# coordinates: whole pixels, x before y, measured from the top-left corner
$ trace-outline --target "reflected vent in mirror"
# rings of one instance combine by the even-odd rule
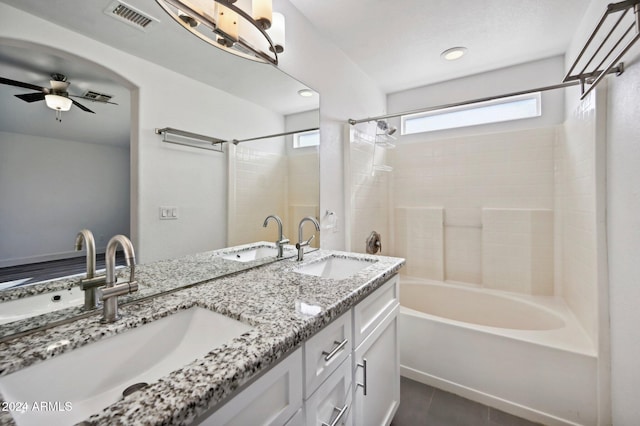
[[[146,15],[137,9],[125,3],[118,1],[113,1],[104,11],[104,13],[119,20],[143,31],[148,31],[158,20],[147,15]]]
[[[110,101],[113,97],[112,95],[105,94],[90,90],[88,90],[84,93],[83,98],[84,98],[93,100],[97,102],[106,102]]]

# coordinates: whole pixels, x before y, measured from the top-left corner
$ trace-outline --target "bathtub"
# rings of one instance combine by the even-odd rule
[[[595,348],[571,312],[562,301],[555,298],[528,296],[405,277],[400,278],[400,300],[399,337],[402,375],[412,379],[465,397],[530,420],[548,425],[597,425],[597,361]]]

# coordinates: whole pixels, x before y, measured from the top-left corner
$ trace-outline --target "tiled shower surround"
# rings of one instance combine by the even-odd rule
[[[230,149],[230,172],[233,176],[229,181],[243,190],[236,190],[231,185],[228,242],[229,246],[258,241],[274,241],[278,238],[276,225],[262,227],[267,214],[276,214],[282,218],[284,225],[284,234],[296,243],[298,222],[305,216],[319,217],[318,158],[317,152],[313,147],[297,150],[289,155],[264,151],[239,145]],[[312,242],[312,246],[317,247],[317,239]]]
[[[594,341],[596,337],[595,316],[596,290],[595,275],[595,148],[594,108],[587,100],[564,125],[543,128],[437,139],[430,134],[399,137],[395,149],[387,150],[385,161],[394,168],[391,172],[371,172],[371,154],[362,143],[351,143],[350,151],[352,216],[351,250],[364,251],[363,241],[372,228],[381,233],[387,254],[407,258],[404,274],[425,279],[467,283],[489,288],[535,295],[563,297]]]
[[[551,128],[432,141],[399,144],[393,152],[393,187],[395,228],[411,238],[395,238],[395,250],[407,257],[407,272],[411,274],[410,263],[422,264],[426,257],[431,264],[432,274],[419,276],[425,278],[473,283],[499,289],[537,294],[553,294],[553,254],[554,144],[557,138],[557,128]],[[433,252],[441,251],[442,255]]]

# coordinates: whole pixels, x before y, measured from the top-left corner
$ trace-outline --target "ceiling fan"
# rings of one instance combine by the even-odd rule
[[[65,111],[69,111],[73,104],[82,110],[91,113],[95,112],[69,97],[73,97],[90,100],[96,102],[116,104],[108,101],[98,100],[83,96],[70,95],[67,90],[70,84],[65,75],[57,73],[51,74],[50,87],[43,87],[28,83],[0,77],[0,84],[4,84],[38,91],[35,93],[19,94],[14,96],[24,101],[30,103],[44,100],[47,106],[56,111],[56,120],[61,122],[61,112]]]

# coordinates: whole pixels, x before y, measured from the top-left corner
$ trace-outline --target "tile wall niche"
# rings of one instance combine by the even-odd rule
[[[554,247],[554,147],[559,129],[555,127],[398,144],[393,153],[393,179],[391,183],[394,204],[395,232],[393,254],[401,255],[408,260],[404,273],[422,278],[470,283],[503,290],[546,295],[553,295]]]

